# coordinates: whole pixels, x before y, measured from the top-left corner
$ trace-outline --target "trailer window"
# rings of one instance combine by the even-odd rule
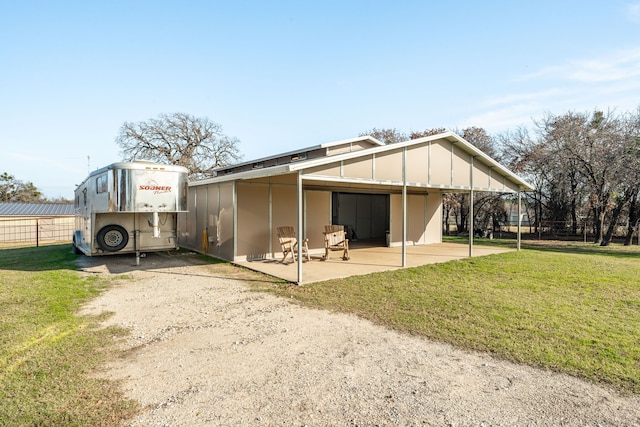
[[[96,191],[98,194],[101,193],[107,192],[107,175],[105,174],[97,177],[96,181],[96,185],[97,185]]]

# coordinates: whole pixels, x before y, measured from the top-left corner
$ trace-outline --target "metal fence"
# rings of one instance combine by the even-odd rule
[[[17,219],[0,219],[0,243],[4,246],[27,244],[33,243],[37,246],[41,243],[45,242],[49,243],[54,242],[69,242],[72,240],[75,224],[73,216],[64,216],[62,217],[24,217]]]

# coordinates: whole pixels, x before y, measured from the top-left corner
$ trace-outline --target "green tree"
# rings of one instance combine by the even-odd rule
[[[37,189],[33,183],[29,182],[24,182],[17,180],[14,176],[4,172],[0,177],[0,202],[33,202],[42,201],[42,193]]]

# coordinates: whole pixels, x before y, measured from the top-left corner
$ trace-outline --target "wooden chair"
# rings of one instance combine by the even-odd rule
[[[346,237],[346,233],[343,225],[326,225],[324,234],[325,254],[324,258],[325,260],[329,259],[329,251],[343,251],[342,260],[349,260],[350,256],[349,255],[348,239]]]
[[[296,261],[298,241],[293,227],[286,226],[284,227],[277,227],[277,233],[283,254],[282,264],[290,253],[294,263]],[[307,261],[310,261],[310,257],[308,249],[308,239],[302,239],[302,250],[303,256],[306,255]]]

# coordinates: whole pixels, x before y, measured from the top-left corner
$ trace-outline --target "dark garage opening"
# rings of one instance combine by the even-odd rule
[[[339,224],[347,226],[348,238],[352,240],[362,240],[379,241],[383,245],[386,238],[386,234],[389,229],[390,219],[390,210],[389,195],[385,194],[370,194],[354,193],[332,192],[332,224]]]

